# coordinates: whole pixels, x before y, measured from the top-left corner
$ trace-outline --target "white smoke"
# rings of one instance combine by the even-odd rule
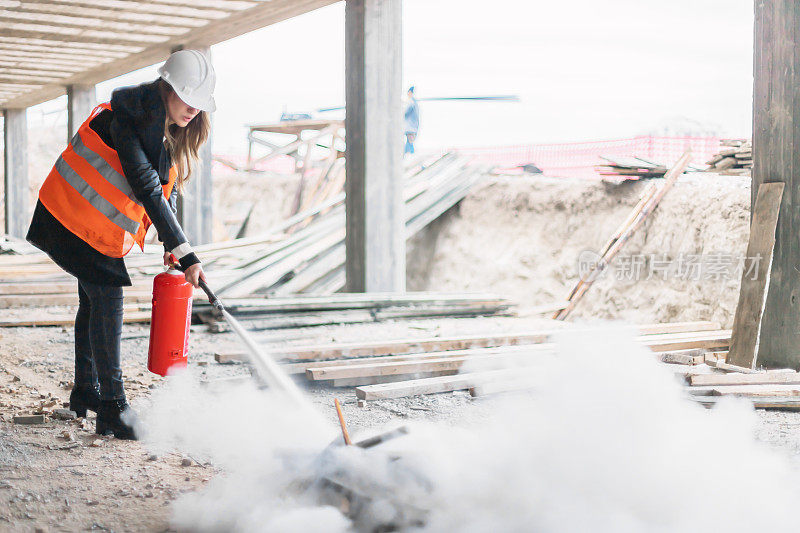
[[[408,530],[438,532],[592,531],[597,532],[796,531],[795,503],[800,500],[800,477],[787,458],[754,439],[756,416],[747,403],[730,400],[709,411],[690,401],[668,368],[658,364],[650,351],[634,343],[634,331],[608,325],[595,329],[570,329],[556,336],[557,356],[544,358],[536,368],[534,391],[485,399],[495,416],[459,427],[428,422],[410,425],[410,434],[373,450],[337,449],[327,457],[365,484],[393,484],[394,495],[429,508],[424,525]],[[158,451],[173,449],[210,458],[225,471],[200,492],[184,496],[174,505],[174,526],[194,531],[349,531],[374,522],[352,523],[335,506],[320,506],[310,490],[299,490],[299,481],[332,466],[315,458],[337,434],[337,428],[306,412],[302,414],[279,397],[248,386],[215,396],[183,377],[176,378],[155,395],[144,421],[146,445]],[[419,483],[386,467],[386,449],[402,457],[403,472],[413,472],[430,481],[432,487],[420,498]],[[369,513],[380,513],[377,504]]]

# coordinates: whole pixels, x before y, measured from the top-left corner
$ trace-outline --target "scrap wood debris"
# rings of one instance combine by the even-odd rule
[[[337,387],[353,388],[360,407],[370,401],[466,390],[474,397],[535,388],[544,378],[536,367],[556,354],[548,338],[557,330],[542,330],[499,335],[474,335],[445,338],[411,339],[362,343],[336,343],[293,347],[273,354],[284,371],[296,377]],[[691,399],[707,407],[713,406],[721,397],[732,395],[750,399],[756,408],[769,409],[800,410],[800,374],[790,369],[767,370],[746,368],[730,364],[725,361],[731,341],[731,330],[721,330],[713,321],[640,325],[637,341],[654,353],[660,362],[684,379]],[[245,359],[242,353],[227,352],[214,355],[219,363]],[[476,365],[485,365],[486,370],[475,370]]]
[[[597,171],[605,180],[617,182],[650,178],[659,178],[664,176],[668,170],[666,166],[661,164],[637,157],[612,157],[600,156],[606,163],[594,167]]]
[[[335,387],[354,387],[357,398],[361,403],[371,400],[395,398],[460,390],[470,390],[476,395],[516,388],[523,388],[536,381],[530,371],[540,362],[554,353],[554,346],[547,341],[554,330],[541,330],[498,335],[474,335],[444,338],[410,339],[364,343],[336,343],[321,345],[299,346],[272,354],[286,373],[311,381],[327,383]],[[721,329],[712,321],[640,325],[638,341],[658,354],[680,350],[725,350],[730,345],[730,331]],[[473,372],[459,373],[469,365],[483,363],[510,368]],[[237,352],[218,352],[214,357],[221,363],[244,359],[244,354]]]
[[[705,163],[709,166],[705,171],[728,175],[750,175],[753,166],[752,151],[752,142],[746,139],[722,139],[720,141],[721,151]]]
[[[571,312],[599,275],[610,263],[626,243],[644,222],[651,212],[656,209],[664,195],[670,190],[689,163],[691,153],[688,149],[665,175],[664,183],[658,189],[651,183],[642,198],[597,255],[596,259],[581,277],[568,296],[568,303],[566,307],[558,311],[553,315],[554,319],[564,320]]]
[[[317,309],[314,313],[328,316],[308,318],[306,310],[314,303],[288,303],[282,312],[284,319],[276,321],[272,310],[264,309],[281,297],[293,297],[298,294],[332,295],[344,287],[344,192],[340,192],[342,179],[336,178],[337,189],[316,196],[313,202],[302,205],[302,210],[261,236],[240,238],[196,247],[217,294],[254,319],[257,314],[274,322],[273,327],[295,327],[307,321],[328,324],[341,309]],[[405,166],[405,189],[406,238],[412,237],[464,198],[487,174],[488,167],[471,164],[470,159],[454,152],[414,159]],[[0,308],[70,306],[78,305],[75,281],[42,253],[28,253],[30,246],[11,238],[4,238],[0,243]],[[507,312],[509,304],[496,299],[481,303],[479,298],[468,303],[464,298],[447,314],[447,310],[454,301],[433,296],[414,305],[407,302],[394,305],[373,304],[366,306],[345,303],[349,316],[344,316],[345,322],[374,321],[376,316],[386,317],[455,315],[500,314]],[[134,285],[126,289],[125,323],[149,321],[152,277],[161,271],[161,252],[150,248],[146,254],[132,254],[125,260]],[[0,326],[51,325],[70,325],[74,320],[74,312],[38,311],[34,313],[5,314],[0,319]],[[206,318],[212,325],[219,325],[209,314],[205,294],[198,290],[195,295],[197,318]],[[237,297],[261,302],[254,305],[236,304]]]

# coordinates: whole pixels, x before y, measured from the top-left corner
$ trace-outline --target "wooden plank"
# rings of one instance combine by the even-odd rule
[[[332,387],[352,387],[376,384],[381,383],[388,383],[408,380],[408,375],[386,375],[384,376],[376,376],[336,379],[330,382]],[[441,371],[421,374],[415,377],[422,378],[453,375],[458,371]]]
[[[727,359],[729,363],[739,366],[752,368],[756,361],[756,349],[764,307],[766,284],[775,243],[775,234],[784,187],[784,183],[764,183],[760,185],[753,211],[749,238],[745,260],[751,261],[755,258],[759,258],[754,272],[748,272],[747,268],[743,269],[739,296],[733,324],[731,345]]]
[[[528,391],[536,387],[536,383],[530,379],[509,379],[507,380],[489,381],[485,383],[478,384],[468,389],[471,397],[483,397],[495,394]]]
[[[719,386],[738,385],[761,384],[800,384],[800,374],[796,373],[772,372],[754,374],[741,374],[737,373],[723,374],[710,374],[690,376],[689,381],[690,385],[695,386]]]
[[[661,362],[671,364],[676,364],[695,365],[705,363],[705,350],[701,349],[689,349],[691,350],[674,351],[664,352],[660,354],[660,358]]]
[[[790,411],[800,411],[800,398],[783,396],[773,397],[749,397],[745,396],[744,398],[750,400],[756,409]],[[692,398],[697,402],[707,407],[714,407],[723,398],[715,396],[699,396]]]
[[[275,356],[287,359],[303,360],[344,358],[422,352],[456,350],[471,348],[542,343],[558,329],[551,329],[539,331],[510,333],[496,335],[475,335],[452,337],[409,339],[368,343],[339,343],[307,346],[303,346],[284,351]],[[729,338],[729,331],[725,330],[716,331],[712,329],[717,324],[704,322],[676,324],[666,327],[659,325],[644,325],[637,328],[642,335],[655,335],[651,340],[660,351],[684,349],[683,343],[696,344],[697,339],[710,341],[709,348],[718,347],[720,338]],[[713,332],[712,336],[700,333],[709,330]],[[689,324],[699,324],[698,328]],[[699,347],[692,345],[685,348]],[[728,346],[726,341],[722,346]]]
[[[381,376],[419,374],[432,372],[459,371],[465,363],[495,362],[507,366],[523,364],[535,359],[530,351],[514,353],[478,355],[459,357],[446,357],[416,361],[391,362],[309,368],[306,372],[306,377],[310,380],[324,380]]]
[[[312,361],[292,363],[285,363],[281,365],[285,372],[292,374],[307,374],[308,369],[327,367],[334,367],[412,361],[421,362],[433,359],[438,359],[450,357],[462,357],[475,355],[504,354],[511,354],[520,352],[554,354],[553,346],[548,344],[539,345],[511,346],[500,347],[422,353],[403,355],[395,355],[321,361]],[[215,358],[219,356],[221,362],[244,361],[246,356],[242,353],[216,353]]]
[[[498,364],[505,366],[523,366],[541,361],[541,355],[553,353],[553,345],[543,344],[531,346],[517,346],[510,350],[505,347],[499,350],[488,350],[482,349],[462,350],[458,356],[447,352],[439,352],[439,357],[430,357],[420,358],[408,358],[403,361],[392,360],[392,357],[378,361],[363,360],[356,363],[349,359],[349,364],[329,365],[321,363],[306,367],[306,377],[311,380],[339,379],[372,376],[394,375],[459,370],[465,364],[476,363]],[[647,346],[658,346],[662,341],[653,341],[651,337],[644,336],[639,339]],[[539,349],[532,350],[534,346]]]
[[[447,376],[419,379],[390,383],[360,386],[355,389],[357,398],[361,400],[368,400],[387,399],[468,389],[503,389],[508,382],[510,388],[520,389],[533,387],[544,378],[535,368],[528,368],[522,367],[460,374],[453,376]],[[692,372],[688,366],[686,372]]]
[[[385,358],[400,361],[405,357],[412,358],[412,352],[408,352],[404,355],[398,353],[392,345],[387,345],[379,351],[369,349],[359,352],[357,348],[365,345],[359,344],[343,344],[337,344],[300,347],[273,353],[274,357],[289,360],[306,360],[318,362],[304,363],[303,369],[310,368],[314,365],[328,366],[340,364],[358,363],[364,361],[378,361],[380,353],[388,353]],[[688,349],[711,344],[728,345],[730,334],[729,330],[721,330],[708,333],[698,333],[694,332],[644,335],[637,339],[653,351],[667,351],[675,349]],[[457,349],[454,344],[443,344],[444,350],[438,351],[422,350],[417,346],[411,345],[407,348],[416,350],[418,356],[437,357],[441,354],[462,355],[469,355],[480,349],[469,343],[469,348]],[[520,342],[491,347],[490,349],[524,350],[548,345],[533,343],[536,337],[542,335],[545,339],[552,332],[548,331],[529,334],[526,342]],[[245,354],[237,352],[219,352],[215,355],[220,363],[243,360]],[[471,339],[468,337],[455,338],[460,342]],[[431,339],[410,339],[413,343],[419,340],[426,341]],[[484,336],[475,336],[478,340],[489,338]],[[648,332],[647,326],[643,326],[640,331]],[[340,345],[346,347],[343,351],[339,349]],[[682,348],[671,348],[676,345]],[[444,341],[449,339],[438,339]]]
[[[492,381],[500,381],[508,379],[520,379],[521,370],[517,369],[503,369],[494,371],[460,374],[453,376],[445,376],[405,381],[395,383],[377,384],[357,387],[355,390],[357,398],[363,400],[369,400],[386,399],[435,393],[448,392],[467,389]]]
[[[735,372],[749,374],[756,374],[760,372],[754,369],[728,364],[725,361],[717,359],[716,360],[708,359],[704,362],[710,367],[727,372]]]
[[[714,387],[710,389],[709,393],[713,396],[728,396],[732,395],[739,396],[769,396],[773,397],[784,396],[800,396],[800,385],[792,384],[780,385],[782,384],[772,384],[762,385],[746,385],[734,386]]]

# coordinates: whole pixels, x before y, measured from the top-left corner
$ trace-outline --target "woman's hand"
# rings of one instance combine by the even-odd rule
[[[186,281],[195,287],[199,287],[199,280],[207,281],[203,271],[202,267],[200,263],[195,263],[186,269],[184,273]]]
[[[165,252],[164,254],[163,261],[164,266],[168,266],[168,267],[172,266],[172,262],[170,256],[173,255],[169,252]]]

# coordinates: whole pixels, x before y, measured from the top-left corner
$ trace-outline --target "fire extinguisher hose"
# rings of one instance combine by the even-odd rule
[[[204,291],[209,299],[210,304],[217,310],[220,312],[224,312],[224,307],[219,299],[215,294],[210,288],[204,280],[200,279],[199,284],[200,288]],[[182,272],[186,271],[177,263],[173,262],[171,266]]]

